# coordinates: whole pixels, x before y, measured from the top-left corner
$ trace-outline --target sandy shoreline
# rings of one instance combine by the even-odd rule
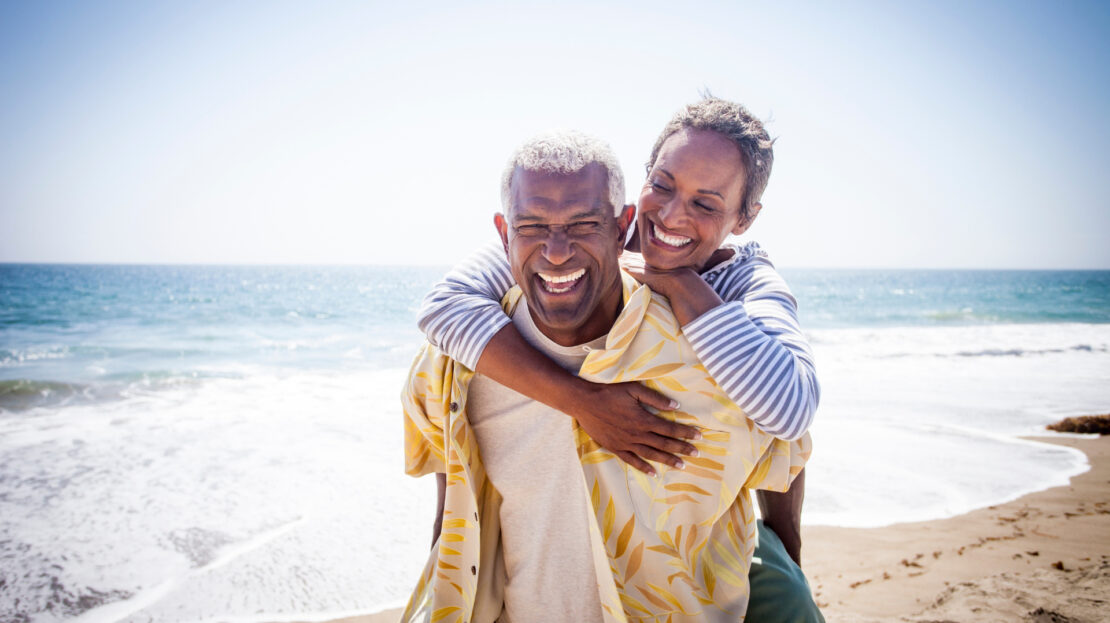
[[[803,566],[828,623],[907,621],[930,623],[1026,621],[1037,623],[1075,623],[1105,620],[1110,609],[1110,438],[1053,437],[1037,439],[1076,448],[1086,453],[1092,469],[1071,479],[1070,484],[1023,496],[1017,500],[946,519],[873,528],[804,527]],[[393,608],[384,612],[341,619],[333,623],[396,623],[401,611]]]
[[[1092,469],[1072,479],[1069,485],[1027,495],[1012,502],[985,508],[952,518],[869,529],[814,527],[804,529],[803,566],[829,622],[868,621],[1105,621],[1110,608],[1110,437],[1090,438],[1049,437],[1038,440],[1077,448],[1087,454]]]

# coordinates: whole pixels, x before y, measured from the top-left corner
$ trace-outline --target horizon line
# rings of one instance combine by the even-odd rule
[[[336,262],[197,262],[167,262],[161,261],[145,262],[123,261],[9,261],[0,261],[0,266],[91,266],[142,267],[314,267],[330,268],[351,267],[376,267],[449,268],[454,264],[433,262],[427,263]],[[776,270],[804,270],[889,271],[897,270],[918,271],[1043,271],[1110,272],[1110,266],[1104,267],[1015,267],[959,266],[948,267],[934,266],[813,266],[777,264]]]

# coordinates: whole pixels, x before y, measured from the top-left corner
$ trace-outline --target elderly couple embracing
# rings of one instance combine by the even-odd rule
[[[812,355],[797,322],[795,299],[763,251],[754,242],[740,247],[725,240],[748,229],[758,214],[773,162],[772,142],[760,121],[738,104],[709,97],[676,113],[653,147],[638,205],[625,205],[624,177],[611,149],[598,139],[571,132],[544,135],[526,142],[511,157],[502,178],[502,210],[493,220],[501,240],[453,270],[426,296],[419,324],[431,342],[417,355],[403,392],[406,471],[412,475],[437,474],[439,501],[431,553],[403,615],[403,621],[675,621],[823,621],[801,571],[799,523],[811,423],[819,396]],[[749,491],[755,491],[763,519],[758,521]]]

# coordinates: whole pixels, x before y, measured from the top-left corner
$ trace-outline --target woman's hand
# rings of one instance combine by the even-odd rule
[[[665,295],[664,291],[670,280],[671,275],[667,275],[667,271],[657,271],[646,264],[642,254],[631,252],[625,252],[620,257],[620,266],[638,281],[647,285],[654,291]]]
[[[656,269],[645,263],[642,254],[625,251],[620,258],[622,268],[640,282],[648,286],[651,290],[668,298],[676,318],[681,326],[685,326],[702,314],[722,304],[722,299],[701,277],[692,267],[686,267],[664,270]]]
[[[671,421],[650,412],[644,407],[651,407],[660,411],[678,409],[676,402],[638,383],[627,382],[616,384],[601,384],[587,383],[587,388],[567,411],[598,444],[638,470],[653,476],[657,473],[647,461],[663,463],[680,469],[685,465],[678,455],[698,456],[696,448],[682,439],[700,439],[701,435],[697,428]]]

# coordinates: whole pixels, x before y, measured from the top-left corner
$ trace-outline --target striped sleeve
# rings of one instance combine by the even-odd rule
[[[790,441],[801,438],[811,425],[819,400],[819,390],[812,353],[797,320],[797,304],[785,282],[766,258],[758,255],[736,263],[720,273],[711,284],[725,302],[683,327],[683,331],[707,370],[733,401],[740,406],[760,429],[779,438]]]
[[[498,241],[482,248],[446,274],[424,298],[417,316],[418,327],[427,337],[429,341],[453,359],[474,371],[487,342],[511,320],[502,310],[500,301],[512,286],[514,282],[504,249]]]

